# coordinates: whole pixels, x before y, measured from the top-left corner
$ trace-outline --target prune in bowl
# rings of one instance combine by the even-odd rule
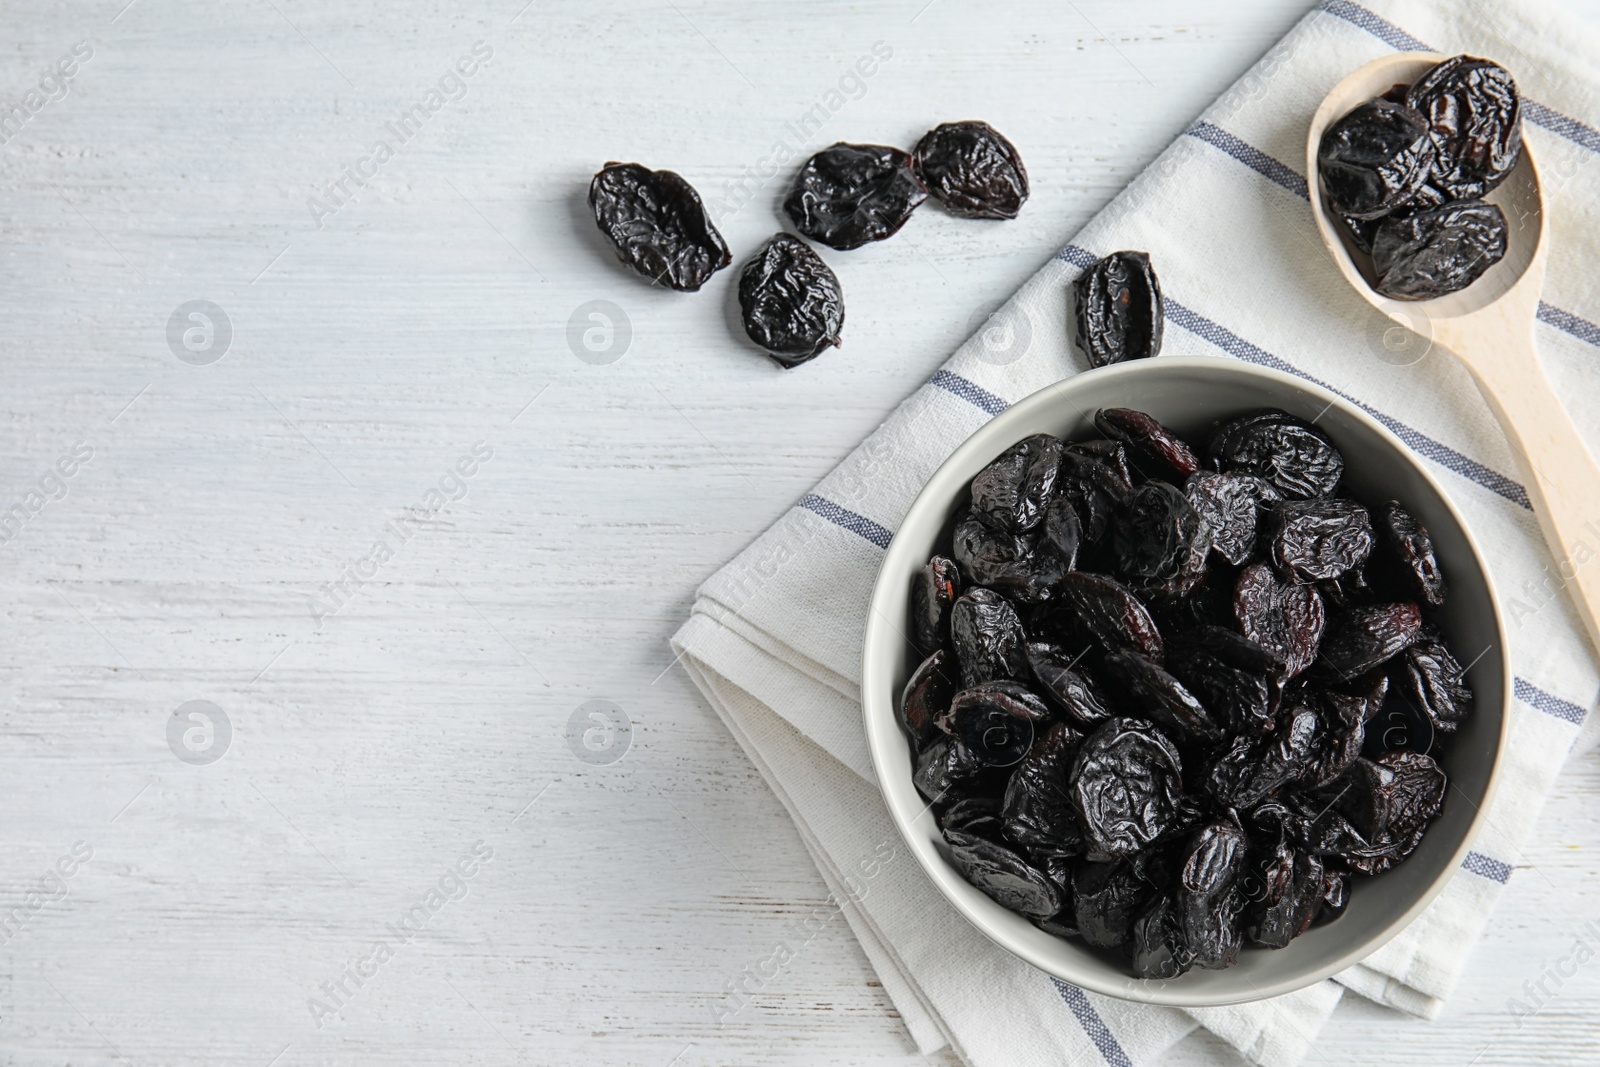
[[[1302,989],[1371,955],[1420,914],[1461,866],[1491,800],[1512,698],[1503,624],[1486,565],[1463,521],[1421,460],[1370,415],[1330,392],[1289,375],[1229,359],[1169,356],[1086,371],[1020,401],[979,429],[932,475],[893,536],[872,594],[861,662],[864,725],[885,804],[912,854],[951,904],[987,937],[1035,967],[1082,988],[1137,1001],[1194,1007],[1249,1002]],[[1138,585],[1072,570],[1046,583],[1043,599],[1018,603],[1015,618],[977,593],[975,641],[966,642],[975,680],[998,695],[919,738],[900,723],[897,700],[925,656],[908,637],[913,595],[933,556],[945,554],[958,523],[1009,518],[969,495],[972,478],[1021,441],[1080,442],[1104,435],[1092,416],[1115,408],[1144,413],[1189,444],[1206,471],[1243,463],[1236,477],[1261,480],[1250,449],[1207,450],[1214,430],[1253,412],[1278,411],[1271,426],[1313,427],[1303,451],[1315,459],[1324,437],[1342,456],[1342,469],[1286,493],[1262,492],[1260,531],[1240,541],[1247,568],[1214,551],[1196,587],[1182,568]],[[1420,701],[1415,735],[1431,739],[1425,760],[1388,743],[1395,729],[1356,730],[1362,720],[1387,726],[1397,709]],[[954,839],[940,830],[953,801],[969,795],[1000,816],[966,823]],[[1245,622],[1286,645],[1269,649],[1243,637],[1232,594],[1241,583],[1273,594],[1247,598]],[[1317,531],[1351,510],[1345,498],[1367,506],[1356,536],[1324,544]],[[1355,873],[1302,844],[1312,833],[1337,838]],[[1039,557],[1038,528],[1001,525],[989,527]],[[1176,594],[1221,621],[1194,622],[1160,602]],[[1387,558],[1425,545],[1436,555],[1437,571]],[[1402,862],[1375,846],[1381,834],[1418,843]],[[1253,822],[1232,823],[1219,796],[1249,804]],[[1112,530],[1104,548],[1076,562],[1116,567]],[[1071,833],[1087,806],[1099,820],[1094,833]],[[1328,644],[1328,656],[1298,655],[1313,635]],[[1409,642],[1377,678],[1368,664]],[[1438,812],[1420,834],[1409,811]],[[1277,780],[1292,769],[1300,785],[1284,791]],[[1228,707],[1208,721],[1195,713],[1207,705]],[[950,792],[930,805],[917,787]],[[1062,471],[1083,446],[1068,443]],[[1147,464],[1152,479],[1177,475]],[[1093,748],[1095,762],[1068,760]]]

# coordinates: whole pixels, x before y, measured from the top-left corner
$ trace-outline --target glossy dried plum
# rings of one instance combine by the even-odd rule
[[[1172,826],[1182,788],[1181,762],[1177,749],[1157,728],[1142,720],[1119,718],[1106,721],[1084,742],[1073,765],[1069,781],[1075,805],[1094,854],[1110,857],[1131,855],[1153,841]]]
[[[1124,649],[1137,652],[1158,663],[1164,656],[1164,645],[1160,634],[1148,611],[1136,597],[1118,582],[1104,576],[1075,571],[1066,575],[1060,586],[1061,595],[1100,644],[1109,650]]]
[[[1030,531],[1043,520],[1054,490],[1063,454],[1062,442],[1049,434],[1035,434],[1016,443],[980,471],[971,481],[972,508],[995,529],[1014,534]]]
[[[785,233],[777,233],[745,264],[740,276],[738,295],[744,328],[749,338],[783,368],[795,367],[812,359],[831,346],[840,346],[844,315],[842,288],[836,275],[805,242]]]
[[[959,521],[953,535],[952,551],[968,583],[992,588],[1018,603],[1036,603],[1052,596],[1068,568],[1058,554],[1036,552],[1035,538],[1030,535],[1013,535],[999,531],[970,512]]]
[[[1332,922],[1343,914],[1349,902],[1349,885],[1346,876],[1341,872],[1325,868],[1322,896],[1312,926],[1319,926]]]
[[[1209,462],[1222,472],[1241,472],[1264,478],[1289,500],[1331,496],[1344,472],[1343,456],[1322,433],[1303,421],[1281,412],[1267,411],[1241,417],[1222,426],[1213,436],[1207,451]]]
[[[1314,587],[1283,582],[1264,561],[1247,566],[1240,574],[1234,592],[1234,613],[1240,632],[1247,638],[1280,657],[1285,662],[1280,682],[1299,676],[1317,657],[1325,626],[1325,610],[1321,596]]]
[[[1174,478],[1180,483],[1199,470],[1200,463],[1186,443],[1148,414],[1129,408],[1098,409],[1094,418],[1095,426],[1107,437],[1124,443],[1131,452],[1135,464],[1161,476]]]
[[[989,681],[1027,677],[1027,664],[1024,651],[1025,635],[1021,622],[1012,605],[1004,597],[990,589],[976,588],[958,598],[950,611],[952,640],[965,686],[971,687]]]
[[[1196,834],[1179,875],[1177,903],[1186,945],[1196,966],[1211,969],[1225,968],[1235,962],[1241,946],[1241,933],[1237,920],[1245,901],[1240,884],[1247,861],[1247,842],[1242,829],[1230,821],[1214,821],[1203,828]]]
[[[1153,894],[1151,886],[1137,875],[1127,862],[1084,861],[1074,867],[1073,890],[1076,923],[1085,942],[1096,947],[1117,947],[1128,941],[1133,923]]]
[[[1232,666],[1209,652],[1196,648],[1169,651],[1168,669],[1197,698],[1213,719],[1235,733],[1257,734],[1273,729],[1273,688],[1265,671],[1257,673]]]
[[[1185,484],[1184,492],[1189,503],[1205,522],[1210,531],[1212,551],[1236,567],[1242,565],[1255,553],[1261,506],[1283,499],[1276,488],[1264,479],[1245,473],[1226,473],[1201,470],[1192,475]]]
[[[999,799],[987,796],[976,796],[960,800],[949,806],[939,820],[941,829],[947,832],[959,832],[1001,843],[1002,832],[1001,815],[1002,804]]]
[[[1499,206],[1481,201],[1459,201],[1387,218],[1375,233],[1371,255],[1376,279],[1373,288],[1378,294],[1400,300],[1427,300],[1453,293],[1469,286],[1505,256],[1508,246],[1508,224]]]
[[[587,200],[598,226],[622,263],[654,282],[682,291],[696,291],[716,272],[732,262],[726,243],[711,221],[696,190],[677,173],[666,170],[654,171],[639,164],[610,162],[592,177]]]
[[[1063,495],[1057,495],[1048,505],[1041,531],[1040,548],[1047,548],[1054,553],[1065,572],[1076,569],[1079,551],[1083,541],[1082,530],[1076,507],[1072,501]]]
[[[1334,613],[1329,619],[1319,650],[1318,667],[1337,679],[1348,680],[1379,666],[1405,649],[1417,636],[1422,622],[1418,606],[1411,601],[1376,605]]]
[[[949,610],[961,589],[960,577],[956,562],[945,556],[935,554],[914,579],[911,595],[911,638],[914,645],[925,655],[941,647],[947,638]]]
[[[1174,641],[1175,651],[1186,653],[1199,652],[1208,654],[1228,666],[1251,673],[1272,675],[1282,671],[1286,665],[1283,656],[1240,634],[1218,625],[1203,625],[1186,630]]]
[[[1442,809],[1448,783],[1447,777],[1434,759],[1425,754],[1406,750],[1397,750],[1381,756],[1374,762],[1393,773],[1394,778],[1384,786],[1385,822],[1387,833],[1397,839],[1405,839],[1423,829]]]
[[[1504,67],[1485,59],[1460,54],[1435,66],[1409,87],[1405,102],[1426,117],[1436,150],[1429,182],[1452,200],[1480,198],[1506,180],[1519,158],[1522,146],[1521,101],[1514,79]]]
[[[1244,811],[1256,806],[1270,793],[1307,771],[1315,749],[1318,720],[1314,710],[1303,705],[1285,711],[1277,728],[1269,737],[1257,739],[1245,734],[1234,737],[1212,765],[1204,781],[1207,793],[1224,806]]]
[[[993,767],[1010,767],[1022,760],[1034,743],[1036,734],[1051,715],[1042,700],[1019,683],[1007,681],[994,681],[973,686],[959,692],[953,697],[948,712],[938,721],[940,728],[960,741],[978,762]]]
[[[1119,514],[1114,530],[1113,544],[1119,571],[1141,588],[1167,596],[1182,596],[1203,577],[1210,546],[1210,531],[1203,518],[1190,504],[1182,491],[1165,482],[1151,481],[1137,489],[1127,507]]]
[[[1113,252],[1090,266],[1073,282],[1075,339],[1092,367],[1101,367],[1127,360],[1152,357],[1160,352],[1164,322],[1164,305],[1159,281],[1146,253],[1134,251]]]
[[[1115,443],[1115,450],[1098,456],[1083,453],[1074,446],[1064,453],[1058,484],[1058,495],[1072,504],[1080,524],[1080,543],[1092,546],[1101,543],[1110,532],[1116,511],[1132,494],[1133,490],[1121,443]]]
[[[1327,891],[1327,873],[1321,858],[1310,853],[1285,847],[1288,864],[1287,876],[1274,885],[1275,892],[1254,905],[1244,931],[1249,941],[1269,948],[1282,948],[1309,928],[1323,906]]]
[[[1165,730],[1169,736],[1182,742],[1209,742],[1221,739],[1222,731],[1198,700],[1173,676],[1143,656],[1128,651],[1116,651],[1105,655],[1105,667],[1108,673],[1123,684],[1125,703],[1138,710]]]
[[[1113,716],[1113,706],[1086,668],[1074,669],[1080,657],[1069,656],[1061,647],[1047,642],[1031,642],[1026,645],[1026,655],[1034,677],[1043,693],[1067,714],[1071,720],[1082,726],[1092,728]]]
[[[1078,855],[1083,851],[1083,834],[1067,782],[1069,771],[1084,737],[1066,724],[1058,723],[1050,727],[1012,772],[1006,788],[1001,818],[1004,836],[1010,841],[1034,854]]]
[[[1425,114],[1411,107],[1380,99],[1359,106],[1326,128],[1318,147],[1318,170],[1323,191],[1330,206],[1341,215],[1364,220],[1385,215],[1406,203],[1431,176],[1436,147]]]
[[[927,190],[912,168],[910,155],[893,147],[839,142],[813,155],[802,167],[782,207],[800,234],[843,252],[894,235],[927,196]]]
[[[952,802],[962,797],[994,791],[995,771],[977,759],[956,738],[937,738],[920,749],[912,781],[921,794],[931,802]]]
[[[1436,556],[1431,536],[1423,525],[1397,501],[1390,500],[1375,510],[1374,521],[1382,557],[1392,571],[1399,574],[1409,594],[1421,602],[1436,607],[1443,604],[1448,593],[1448,588]]]
[[[1055,887],[1045,875],[1013,851],[983,838],[951,831],[947,836],[953,862],[966,880],[1006,908],[1032,918],[1043,919],[1057,914],[1061,909],[1062,901]]]
[[[1337,578],[1364,563],[1372,550],[1375,538],[1366,509],[1353,501],[1341,498],[1283,502],[1271,510],[1271,533],[1266,547],[1281,576],[1298,583]]]
[[[941,124],[925,134],[913,152],[913,164],[931,194],[955,215],[971,218],[1015,219],[1030,191],[1027,172],[1014,145],[986,123],[977,120]]]
[[[1452,733],[1471,712],[1473,704],[1473,693],[1465,678],[1464,669],[1443,642],[1435,639],[1421,639],[1409,646],[1396,665],[1395,673],[1398,691],[1410,704],[1425,715],[1432,733],[1442,735]]]
[[[1195,959],[1186,942],[1183,922],[1173,894],[1164,893],[1134,921],[1130,930],[1130,965],[1133,975],[1138,978],[1163,980],[1175,978],[1189,970]]]
[[[959,674],[951,654],[942,648],[935,651],[919,665],[904,688],[901,706],[901,725],[913,739],[916,747],[920,747],[932,738],[937,729],[937,720],[947,712],[958,686]]]
[[[1079,933],[1076,917],[1076,910],[1072,879],[1077,862],[1073,857],[1054,853],[1048,853],[1037,857],[1037,867],[1055,887],[1062,901],[1062,908],[1056,915],[1046,919],[1034,920],[1036,926],[1048,933],[1061,937],[1076,937]]]

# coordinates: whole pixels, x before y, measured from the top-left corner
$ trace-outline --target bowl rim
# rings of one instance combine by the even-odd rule
[[[880,792],[897,832],[946,901],[989,940],[1045,973],[1095,993],[1133,1002],[1179,1007],[1207,1007],[1256,1002],[1302,989],[1344,970],[1373,954],[1410,925],[1456,875],[1486,824],[1499,784],[1509,733],[1514,692],[1504,613],[1480,544],[1447,491],[1407,445],[1359,405],[1328,388],[1293,374],[1226,357],[1174,355],[1086,370],[1047,385],[1009,407],[969,435],[925,481],[896,531],[906,528],[920,512],[948,506],[927,494],[942,472],[970,461],[973,452],[994,450],[990,429],[1005,420],[1024,424],[1033,413],[1062,404],[1061,391],[1087,379],[1134,378],[1149,372],[1184,369],[1237,374],[1273,382],[1336,408],[1383,440],[1436,494],[1460,534],[1483,581],[1491,607],[1496,653],[1501,665],[1500,728],[1481,800],[1450,861],[1422,894],[1375,935],[1354,943],[1330,961],[1301,975],[1282,978],[1248,996],[1185,991],[1181,982],[1106,981],[1096,974],[1075,974],[1034,952],[1029,941],[996,928],[950,889],[962,876],[912,827],[928,806],[909,819],[891,796],[886,784],[894,776],[911,777],[902,757],[887,750],[886,734],[900,732],[894,709],[896,679],[888,674],[887,658],[874,651],[887,640],[902,640],[901,634],[880,609],[890,584],[900,580],[910,548],[896,535],[886,550],[871,591],[862,645],[861,680],[862,723]]]

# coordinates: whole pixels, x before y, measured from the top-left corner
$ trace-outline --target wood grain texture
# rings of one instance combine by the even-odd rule
[[[742,1013],[719,1024],[712,1007],[741,968],[761,960],[826,893],[783,812],[667,651],[696,585],[782,513],[951,352],[977,312],[1018,285],[1305,11],[1305,0],[881,4],[699,2],[523,6],[523,0],[338,4],[283,0],[205,5],[117,1],[30,6],[9,12],[0,101],[18,100],[81,41],[93,53],[0,151],[0,302],[5,308],[0,504],[52,496],[0,549],[7,640],[0,655],[0,774],[8,804],[0,841],[0,913],[27,912],[0,947],[0,1047],[8,1064],[279,1063],[895,1064],[917,1061],[881,988],[842,924],[817,937]],[[893,241],[833,259],[850,301],[846,346],[798,372],[779,373],[733,332],[731,271],[694,297],[649,289],[614,265],[582,212],[586,176],[608,158],[676,168],[713,198],[744,174],[880,40],[894,52],[814,137],[910,142],[938,120],[983,117],[1016,141],[1033,175],[1033,199],[1016,223],[983,224],[924,210]],[[1328,1062],[1443,1063],[1581,1060],[1600,1035],[1600,966],[1582,969],[1539,1016],[1518,1023],[1504,1003],[1600,911],[1593,810],[1600,764],[1585,758],[1567,776],[1447,1017],[1429,1026],[1353,1002],[1323,1038]],[[316,220],[308,206],[482,40],[494,55],[343,207]],[[165,333],[174,308],[200,298],[223,307],[234,334],[224,358],[203,367],[177,360]],[[617,303],[633,326],[626,355],[607,366],[581,362],[567,346],[568,318],[591,299]],[[566,741],[573,711],[603,697],[632,718],[631,749],[609,766],[582,762]],[[213,701],[233,727],[225,758],[197,767],[173,755],[167,723],[188,700]],[[776,182],[720,222],[740,259],[775,229]],[[389,932],[481,841],[488,859],[403,940]],[[391,552],[328,618],[312,605],[383,539]],[[1194,1037],[1172,1054],[1177,1064],[1233,1062],[1216,1043]],[[308,1003],[343,980],[342,1011],[319,1022]],[[447,477],[477,441],[493,455],[458,482]],[[59,483],[50,472],[82,441],[94,454]],[[427,493],[442,483],[461,497],[431,511]]]

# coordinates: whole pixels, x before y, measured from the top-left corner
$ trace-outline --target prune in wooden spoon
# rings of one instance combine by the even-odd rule
[[[944,123],[925,134],[913,152],[913,165],[933,196],[955,215],[972,218],[1015,219],[1029,192],[1028,174],[1013,144],[983,121]]]
[[[587,197],[597,225],[623,263],[651,281],[682,291],[696,291],[716,272],[732,262],[727,245],[709,218],[697,191],[676,172],[651,170],[639,164],[610,162],[593,177]]]
[[[805,242],[788,234],[776,233],[742,269],[738,292],[744,327],[751,340],[764,349],[781,367],[789,368],[811,360],[831,346],[840,346],[844,315],[842,288],[836,275]]]
[[[1508,248],[1508,227],[1500,207],[1481,201],[1457,201],[1432,208],[1391,216],[1377,229],[1371,254],[1376,277],[1375,292],[1399,300],[1428,300],[1465,289],[1503,258]]]
[[[1093,368],[1129,360],[1155,356],[1160,352],[1164,322],[1164,305],[1160,285],[1147,253],[1136,251],[1118,251],[1104,257],[1085,270],[1072,284],[1075,300],[1075,340]]]
[[[927,189],[911,167],[911,157],[901,149],[878,145],[851,144],[839,142],[813,155],[802,167],[783,206],[798,232],[842,252],[894,235],[927,196]]]
[[[1435,66],[1409,87],[1405,103],[1425,115],[1436,151],[1429,182],[1451,200],[1480,198],[1503,182],[1517,163],[1522,149],[1521,101],[1514,79],[1504,67],[1485,59],[1460,54]]]
[[[1427,116],[1414,108],[1379,99],[1358,107],[1327,128],[1318,147],[1318,165],[1323,191],[1331,207],[1339,214],[1358,219],[1369,219],[1385,215],[1410,201],[1432,173],[1435,150]]]

